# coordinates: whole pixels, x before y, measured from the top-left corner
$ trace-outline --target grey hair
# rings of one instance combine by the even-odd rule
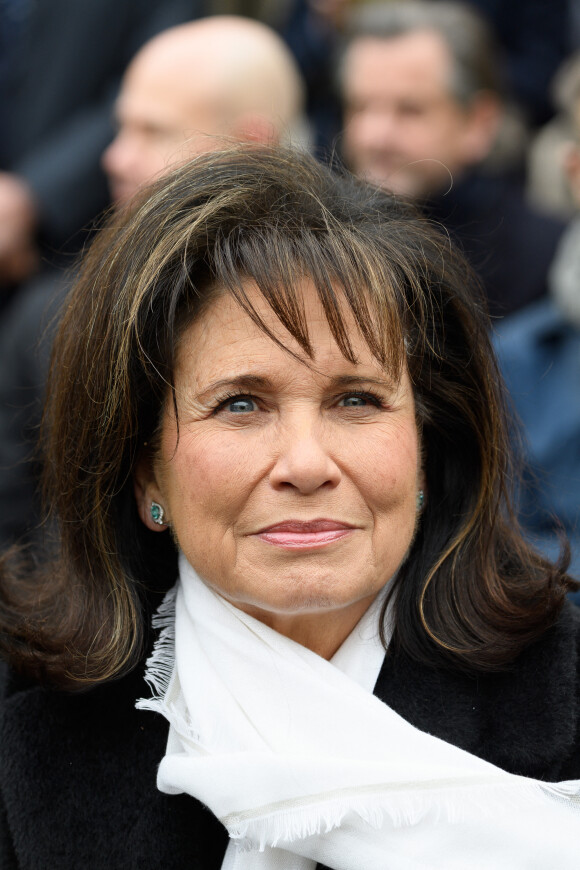
[[[352,13],[346,33],[345,53],[351,43],[360,38],[390,39],[420,31],[434,31],[442,37],[449,49],[453,62],[452,78],[450,84],[451,92],[460,103],[468,105],[477,93],[485,89],[503,97],[505,91],[498,48],[491,29],[483,17],[464,3],[448,1],[434,3],[427,0],[406,0],[406,2],[367,3]]]

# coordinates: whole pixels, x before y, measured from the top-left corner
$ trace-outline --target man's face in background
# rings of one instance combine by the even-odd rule
[[[186,73],[179,70],[179,58],[146,52],[132,63],[125,77],[115,111],[118,128],[117,136],[103,154],[102,163],[108,177],[112,199],[117,205],[129,201],[141,187],[175,166],[202,152],[218,146],[220,133],[226,128],[210,77],[202,74],[192,78],[190,62]]]
[[[481,144],[475,134],[473,111],[459,102],[451,91],[453,68],[451,55],[443,39],[435,32],[424,30],[392,38],[361,37],[352,42],[345,56],[342,77],[345,118],[343,139],[344,157],[351,171],[371,182],[399,194],[414,197],[426,196],[451,186],[451,177],[481,158]]]

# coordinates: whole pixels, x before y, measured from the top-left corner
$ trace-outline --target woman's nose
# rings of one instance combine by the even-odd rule
[[[324,486],[333,487],[337,486],[341,478],[341,472],[339,467],[331,456],[321,440],[313,431],[293,434],[289,436],[285,449],[281,451],[270,473],[270,483],[275,488],[294,488],[302,494],[310,494]]]

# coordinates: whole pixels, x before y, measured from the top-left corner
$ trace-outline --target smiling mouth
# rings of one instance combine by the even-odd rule
[[[304,522],[292,520],[275,524],[259,531],[256,535],[259,539],[269,544],[286,549],[309,549],[326,546],[349,536],[355,530],[352,525],[338,521],[323,519]]]

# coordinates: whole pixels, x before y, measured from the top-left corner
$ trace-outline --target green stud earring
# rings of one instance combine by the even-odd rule
[[[422,510],[424,503],[424,492],[421,488],[417,493],[416,502],[416,507],[418,513]]]
[[[162,506],[156,502],[151,502],[150,513],[152,519],[155,524],[160,525],[165,525],[164,518],[164,510]]]

